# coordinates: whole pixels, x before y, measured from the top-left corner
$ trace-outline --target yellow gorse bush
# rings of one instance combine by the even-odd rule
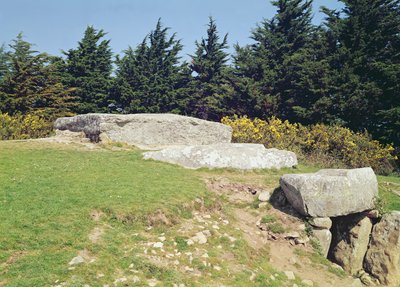
[[[394,149],[392,145],[384,145],[375,140],[371,139],[367,132],[363,133],[354,132],[349,129],[335,125],[329,125],[319,124],[308,126],[281,120],[275,117],[264,120],[233,116],[235,117],[224,117],[221,123],[231,126],[233,130],[232,138],[234,142],[251,143],[259,143],[264,145],[268,148],[272,148],[287,149],[296,152],[300,157],[309,162],[323,165],[327,167],[345,167],[352,168],[370,166],[378,173],[388,173],[394,170],[394,162],[397,158],[394,154]]]
[[[51,132],[52,128],[51,124],[39,115],[32,114],[22,115],[17,115],[11,116],[6,113],[0,113],[0,140],[17,139],[23,139],[45,137]]]

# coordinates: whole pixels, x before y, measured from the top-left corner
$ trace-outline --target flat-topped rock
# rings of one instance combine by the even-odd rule
[[[182,116],[173,114],[131,114],[127,115],[113,114],[87,114],[71,117],[66,117],[57,119],[54,124],[55,129],[62,130],[68,130],[74,132],[84,132],[86,136],[92,140],[97,141],[100,139],[105,139],[114,142],[121,142],[136,146],[143,149],[159,149],[167,146],[186,145],[202,145],[220,143],[230,143],[232,130],[229,126],[214,122],[207,121],[191,117]]]
[[[325,169],[321,170],[316,173],[306,174],[291,174],[283,175],[280,180],[280,184],[289,203],[300,213],[306,216],[319,217],[334,217],[346,215],[373,209],[375,198],[378,194],[378,186],[376,176],[371,168],[360,168],[358,169]]]
[[[184,167],[193,169],[202,168],[230,168],[246,170],[255,169],[269,169],[274,168],[279,169],[285,167],[292,167],[298,164],[296,155],[292,152],[274,149],[266,149],[262,144],[235,144],[223,143],[219,144],[203,145],[167,148],[160,151],[144,153],[144,158],[157,160],[180,165]]]

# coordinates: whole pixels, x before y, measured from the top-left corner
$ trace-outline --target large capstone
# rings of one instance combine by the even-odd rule
[[[282,176],[280,180],[280,184],[288,201],[302,215],[314,217],[336,217],[361,212],[367,210],[373,209],[375,198],[378,194],[378,186],[376,176],[371,168],[360,168],[358,169],[324,169],[312,174],[287,174]]]
[[[344,270],[353,275],[357,274],[357,272],[363,269],[363,262],[368,246],[372,229],[372,223],[370,218],[363,214],[355,214],[346,216],[340,217],[334,219],[334,224],[332,229],[333,237],[329,258],[341,266]]]
[[[381,221],[375,225],[374,225],[370,244],[365,259],[364,264],[365,270],[378,279],[384,285],[396,287],[400,286],[400,212],[396,211],[383,216]]]
[[[94,141],[102,139],[106,139],[113,142],[121,142],[136,146],[143,149],[159,149],[167,146],[184,145],[200,145],[220,143],[230,143],[232,130],[231,127],[219,123],[207,121],[191,117],[182,116],[173,114],[131,114],[127,115],[109,114],[86,114],[72,117],[66,117],[57,119],[54,125],[55,129],[62,130],[68,130],[74,132],[84,132],[87,137]]]
[[[293,152],[274,149],[266,149],[263,145],[257,144],[228,144],[223,144],[202,145],[166,148],[160,151],[150,152],[144,153],[144,158],[156,160],[180,165],[184,167],[193,169],[202,168],[230,168],[246,170],[255,169],[269,169],[274,168],[279,169],[285,167],[292,167],[297,165],[297,157]]]

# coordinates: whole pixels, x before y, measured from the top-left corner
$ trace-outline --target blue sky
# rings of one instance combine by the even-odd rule
[[[227,33],[230,47],[237,42],[242,46],[250,42],[250,31],[264,18],[271,18],[276,12],[269,0],[108,0],[2,0],[2,7],[0,11],[0,43],[9,43],[19,32],[23,32],[26,40],[35,44],[35,49],[42,52],[47,52],[54,55],[60,55],[61,49],[67,50],[76,47],[87,25],[92,25],[98,29],[102,29],[108,33],[107,38],[111,40],[111,47],[115,53],[120,53],[129,46],[136,46],[154,28],[158,18],[161,18],[164,25],[171,28],[170,32],[176,32],[184,47],[182,55],[194,53],[194,42],[205,36],[209,16],[214,17],[221,35]],[[343,5],[335,0],[314,0],[314,23],[320,23],[322,16],[318,11],[320,6],[324,5],[330,8],[339,9]]]

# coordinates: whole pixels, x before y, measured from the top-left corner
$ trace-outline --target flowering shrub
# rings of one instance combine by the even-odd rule
[[[394,149],[392,145],[382,145],[377,141],[371,139],[367,132],[363,133],[356,133],[347,128],[334,125],[332,126],[320,124],[305,126],[296,123],[292,124],[287,121],[283,121],[275,117],[270,118],[266,120],[255,119],[253,120],[246,117],[239,117],[235,116],[231,118],[225,117],[221,122],[234,128],[232,136],[234,142],[259,143],[263,144],[268,148],[288,149],[297,153],[299,157],[309,163],[322,165],[328,167],[343,167],[352,168],[370,166],[379,174],[385,174],[393,171],[397,157],[394,154]]]
[[[0,113],[0,140],[17,139],[23,139],[44,137],[48,135],[52,129],[52,125],[42,117],[38,115],[30,114],[22,116],[23,115],[17,115],[11,116],[6,113],[4,114]]]

